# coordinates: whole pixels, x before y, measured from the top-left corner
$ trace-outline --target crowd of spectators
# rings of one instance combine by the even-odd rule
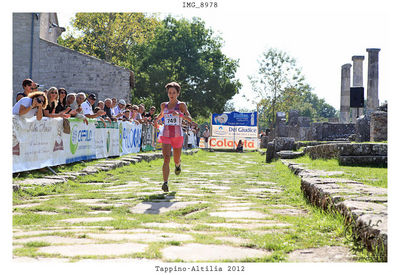
[[[127,104],[124,99],[117,100],[117,98],[106,98],[104,101],[100,100],[96,103],[97,98],[95,94],[90,94],[87,96],[84,92],[76,93],[68,93],[65,88],[60,88],[52,87],[42,92],[38,92],[39,85],[30,79],[25,79],[22,84],[23,92],[16,94],[16,103],[13,108],[13,114],[22,116],[28,118],[35,116],[39,121],[44,117],[59,117],[66,118],[75,117],[81,119],[87,124],[88,118],[100,120],[104,123],[121,120],[139,124],[139,123],[154,124],[156,108],[153,105],[147,113],[144,104],[137,105]]]
[[[41,120],[44,117],[58,118],[56,117],[67,118],[74,117],[82,120],[88,125],[88,118],[102,121],[106,127],[106,121],[110,122],[117,121],[125,121],[140,124],[150,124],[157,128],[160,126],[155,124],[156,112],[156,107],[152,105],[147,113],[146,108],[144,104],[135,105],[127,103],[124,99],[108,98],[96,102],[97,98],[95,94],[92,93],[87,96],[84,92],[77,93],[69,92],[64,88],[60,88],[52,87],[43,91],[38,91],[39,85],[30,79],[26,79],[22,82],[23,92],[16,94],[16,102],[12,111],[13,115],[18,115],[25,118],[30,118],[36,116],[37,120]],[[184,149],[199,147],[200,129],[196,123],[189,123],[183,120],[184,142]]]

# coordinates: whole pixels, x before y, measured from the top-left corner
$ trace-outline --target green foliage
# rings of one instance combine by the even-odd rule
[[[261,128],[272,127],[275,117],[276,111],[288,112],[294,109],[299,110],[301,116],[307,116],[315,120],[321,117],[326,118],[336,116],[336,111],[334,107],[326,103],[324,99],[319,99],[317,95],[311,92],[312,89],[301,73],[301,69],[297,67],[296,60],[284,52],[276,49],[269,49],[263,53],[262,58],[258,61],[259,65],[258,75],[249,76],[253,89],[261,99],[258,104],[259,110],[259,124]]]
[[[130,55],[131,61],[135,66],[136,83],[133,96],[138,99],[149,98],[158,106],[168,99],[164,87],[169,82],[174,81],[179,82],[182,88],[179,100],[186,102],[193,117],[202,116],[207,116],[212,112],[222,112],[226,101],[233,97],[241,86],[238,80],[234,79],[238,65],[238,61],[227,58],[222,52],[222,38],[213,35],[213,30],[205,28],[205,23],[198,18],[194,18],[190,21],[183,19],[178,20],[170,16],[162,20],[162,26],[156,29],[154,38],[148,44],[136,47]]]
[[[237,93],[241,86],[235,75],[238,65],[238,61],[226,57],[221,50],[223,43],[222,39],[214,35],[212,30],[205,27],[205,23],[198,18],[194,18],[190,21],[183,19],[178,20],[170,16],[161,21],[154,15],[146,15],[142,13],[78,13],[72,21],[73,29],[69,31],[64,39],[60,37],[58,41],[59,44],[85,54],[93,56],[129,69],[135,72],[135,87],[132,93],[132,99],[135,104],[143,103],[147,106],[156,106],[157,110],[161,103],[168,100],[164,87],[169,82],[174,81],[179,82],[182,88],[180,100],[186,102],[193,117],[207,116],[212,112],[222,112],[226,101],[232,98]]]
[[[82,53],[90,55],[118,65],[133,69],[133,66],[127,62],[127,57],[129,52],[132,48],[142,44],[153,37],[154,31],[160,23],[155,16],[147,16],[142,13],[76,13],[76,17],[72,20],[73,30],[67,34],[66,39],[59,38],[58,43],[66,47],[73,49]],[[81,34],[76,38],[73,34],[77,32]]]

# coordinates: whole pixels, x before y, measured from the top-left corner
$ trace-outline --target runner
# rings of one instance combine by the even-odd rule
[[[179,84],[175,82],[170,82],[165,87],[169,98],[169,102],[163,102],[161,105],[161,113],[156,117],[156,122],[164,117],[164,126],[163,130],[160,134],[160,141],[162,144],[162,151],[164,160],[163,167],[163,178],[164,182],[161,189],[165,192],[169,192],[168,181],[170,169],[169,167],[171,151],[171,147],[172,145],[175,168],[175,174],[178,175],[181,173],[181,166],[180,159],[183,141],[182,118],[192,123],[192,119],[188,111],[185,103],[181,102],[177,99],[180,94],[180,90],[181,88]]]

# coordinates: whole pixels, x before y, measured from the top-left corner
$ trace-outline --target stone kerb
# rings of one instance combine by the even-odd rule
[[[367,186],[362,183],[344,179],[327,178],[323,178],[313,171],[305,169],[302,165],[284,160],[280,160],[291,169],[293,173],[301,177],[301,189],[304,194],[311,203],[325,210],[330,210],[337,211],[346,217],[346,222],[353,229],[352,233],[354,238],[361,241],[368,250],[385,261],[387,261],[387,189],[370,186]]]

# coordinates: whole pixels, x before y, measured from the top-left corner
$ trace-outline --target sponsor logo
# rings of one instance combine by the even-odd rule
[[[77,134],[78,136],[77,129],[77,125],[74,125],[72,128],[70,135],[70,150],[72,154],[75,154],[76,151],[78,146],[78,141]]]
[[[223,138],[219,139],[215,138],[211,138],[210,141],[210,146],[216,148],[236,148],[238,144],[239,141],[234,141],[229,139]],[[256,141],[252,140],[243,140],[243,148],[246,149],[256,149]]]
[[[139,128],[140,129],[132,129],[123,128],[122,133],[122,138],[121,145],[123,145],[128,149],[136,147],[138,147],[140,144],[141,132],[143,131]]]
[[[92,130],[84,129],[78,131],[77,129],[77,125],[74,125],[72,128],[70,135],[70,150],[72,154],[76,154],[75,153],[77,150],[79,143],[80,142],[88,142],[92,141],[93,137],[93,133]]]

